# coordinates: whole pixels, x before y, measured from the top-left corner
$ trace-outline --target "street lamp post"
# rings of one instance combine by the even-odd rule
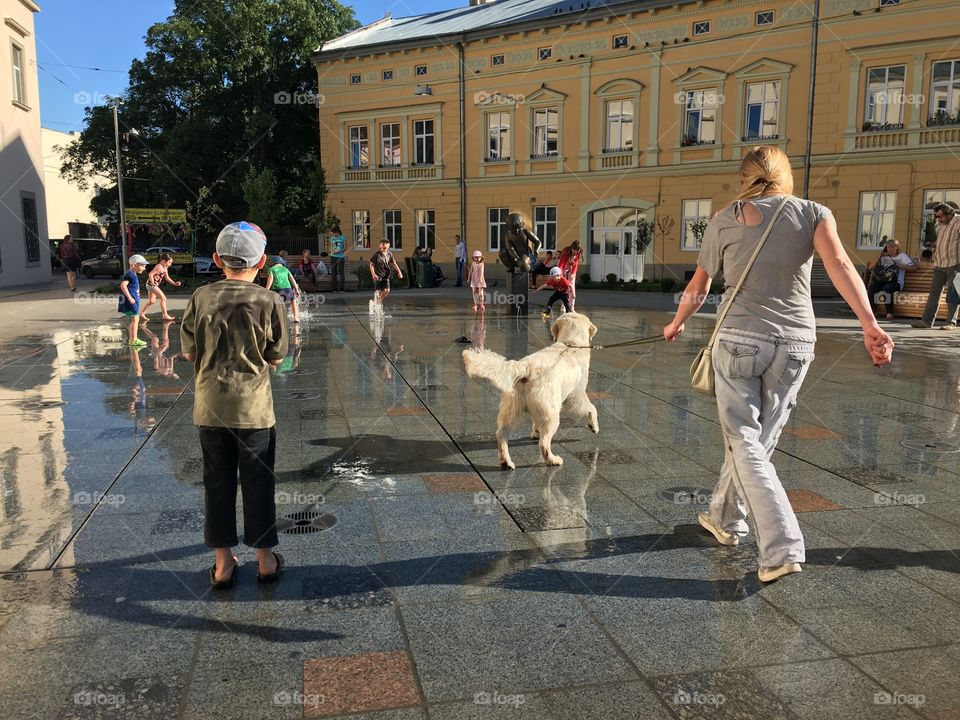
[[[122,260],[121,271],[126,272],[129,262],[124,209],[121,160],[119,139],[120,137],[119,131],[118,108],[119,102],[113,103],[113,116],[115,131],[116,161],[117,163],[117,179],[119,210],[119,215],[121,242],[121,254]]]

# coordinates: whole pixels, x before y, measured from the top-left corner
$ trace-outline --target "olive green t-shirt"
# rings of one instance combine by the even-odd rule
[[[284,359],[288,346],[285,308],[280,296],[254,283],[228,279],[197,289],[189,301],[183,316],[180,330],[182,352],[195,355],[195,393],[193,417],[195,425],[244,429],[263,429],[275,426],[270,376],[270,361]]]

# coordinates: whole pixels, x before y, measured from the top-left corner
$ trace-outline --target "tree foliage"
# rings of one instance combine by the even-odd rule
[[[261,181],[269,171],[275,185],[275,222],[301,224],[322,211],[323,196],[318,196],[318,115],[316,105],[308,99],[317,97],[316,72],[308,57],[326,40],[358,27],[351,10],[335,0],[177,0],[171,16],[147,30],[145,57],[132,62],[120,112],[120,133],[136,128],[140,132],[121,145],[125,177],[141,179],[123,184],[126,206],[171,207],[220,208],[208,221],[214,226],[242,218],[252,210],[242,182],[252,170]],[[112,109],[104,105],[85,109],[85,127],[78,141],[70,146],[60,173],[83,188],[91,174],[116,175]],[[107,214],[117,206],[115,186],[96,197],[90,207],[99,214]]]

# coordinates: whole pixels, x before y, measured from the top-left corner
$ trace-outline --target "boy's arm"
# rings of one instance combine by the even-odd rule
[[[374,265],[372,261],[371,263],[370,261],[369,266],[371,278],[377,278]]]
[[[128,280],[123,280],[120,284],[120,288],[121,292],[125,295],[130,304],[137,304],[133,297],[127,288],[128,288],[130,281]]]
[[[399,279],[402,279],[403,277],[402,271],[400,270],[399,266],[394,258],[392,261],[393,266],[397,274]]]
[[[268,271],[267,274],[266,282],[265,287],[267,290],[270,290],[272,286],[273,282],[273,273]]]
[[[273,366],[279,365],[286,355],[288,348],[286,309],[280,297],[275,295],[270,321],[272,327],[264,353],[264,358]]]
[[[196,338],[195,319],[194,296],[191,296],[183,315],[180,327],[181,353],[182,357],[190,362],[196,359]]]

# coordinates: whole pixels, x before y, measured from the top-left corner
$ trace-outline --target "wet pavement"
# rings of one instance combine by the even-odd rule
[[[960,623],[960,339],[906,331],[894,365],[875,371],[847,321],[824,321],[815,363],[774,460],[800,518],[809,549],[805,572],[762,588],[756,577],[756,546],[720,547],[695,524],[718,471],[723,449],[712,401],[689,391],[687,368],[710,330],[710,321],[694,320],[681,343],[594,351],[589,391],[599,410],[599,436],[567,418],[553,442],[565,465],[545,468],[534,443],[518,427],[510,444],[517,471],[500,471],[493,436],[498,398],[488,384],[464,376],[459,335],[514,358],[550,343],[548,326],[538,317],[518,321],[491,307],[483,323],[472,319],[466,301],[397,294],[381,321],[367,317],[364,294],[308,308],[298,340],[273,380],[278,428],[277,499],[287,571],[278,586],[257,586],[252,552],[242,547],[238,588],[212,596],[207,575],[213,554],[202,545],[202,461],[192,418],[191,364],[178,359],[178,329],[152,322],[153,343],[139,353],[125,348],[119,322],[76,331],[55,324],[0,344],[0,716],[14,718],[230,718],[349,717],[388,720],[475,718],[938,718],[959,717]],[[659,310],[584,309],[599,327],[599,343],[656,334],[667,316]]]

